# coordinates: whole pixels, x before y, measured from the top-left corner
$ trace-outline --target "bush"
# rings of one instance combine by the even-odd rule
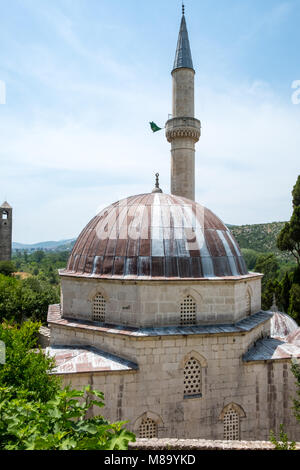
[[[5,364],[0,364],[0,384],[4,387],[12,387],[13,392],[12,396],[20,391],[28,391],[34,393],[37,400],[47,401],[60,389],[60,383],[57,377],[48,373],[56,366],[53,359],[44,355],[42,351],[34,349],[37,345],[38,331],[41,324],[27,321],[20,327],[10,325],[7,323],[0,325],[0,340],[5,343],[6,357]]]
[[[2,274],[6,276],[10,276],[15,272],[15,268],[14,264],[10,261],[0,261],[0,274]]]
[[[92,406],[104,407],[102,392],[92,391],[90,385],[81,390],[72,390],[68,387],[59,392],[50,400],[45,403],[38,401],[28,401],[28,394],[20,392],[16,398],[11,399],[11,390],[7,388],[0,388],[0,450],[126,450],[130,441],[135,441],[135,435],[123,428],[124,422],[110,423],[101,416],[86,419],[86,415]]]
[[[273,431],[270,432],[270,441],[274,444],[275,448],[275,450],[296,450],[296,445],[294,441],[290,442],[289,443],[287,435],[284,431],[283,424],[281,424],[280,427],[279,439],[278,441]]]

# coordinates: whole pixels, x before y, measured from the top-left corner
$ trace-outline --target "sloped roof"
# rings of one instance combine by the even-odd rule
[[[97,349],[90,346],[52,346],[47,348],[46,349],[46,353],[55,358],[57,366],[52,372],[56,375],[63,374],[69,374],[91,372],[103,372],[126,371],[137,370],[138,368],[137,364],[131,362],[119,357]]]

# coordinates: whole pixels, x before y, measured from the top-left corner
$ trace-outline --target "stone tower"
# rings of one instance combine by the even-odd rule
[[[11,259],[12,243],[12,207],[5,201],[0,207],[0,261],[6,261]]]
[[[169,119],[166,124],[166,135],[167,139],[171,144],[171,194],[184,197],[195,200],[195,143],[199,141],[201,125],[200,121],[194,118],[194,80],[195,72],[192,59],[186,23],[183,6],[183,11],[178,40],[173,70],[172,69],[173,85],[173,106],[172,119]]]

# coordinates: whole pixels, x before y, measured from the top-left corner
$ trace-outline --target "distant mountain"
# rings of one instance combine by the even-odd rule
[[[49,241],[41,242],[33,244],[25,244],[14,242],[13,241],[12,247],[13,251],[20,250],[25,251],[23,250],[34,251],[38,250],[51,251],[62,251],[71,250],[75,243],[76,239],[67,239],[69,240],[53,241]]]

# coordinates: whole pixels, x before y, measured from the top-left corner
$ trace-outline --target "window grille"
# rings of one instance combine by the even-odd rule
[[[239,440],[240,438],[240,418],[238,414],[233,410],[230,410],[225,413],[224,418],[224,439],[227,440]]]
[[[139,428],[139,437],[142,438],[148,438],[146,439],[152,438],[156,438],[157,436],[157,425],[155,421],[154,421],[150,418],[143,418],[142,422]]]
[[[199,362],[195,358],[191,357],[186,363],[184,369],[184,397],[201,396],[201,366]]]
[[[180,322],[181,325],[192,325],[196,324],[196,304],[192,297],[191,296],[187,296],[181,304],[181,308],[180,311],[181,315]]]
[[[103,296],[99,294],[94,298],[93,305],[93,320],[96,321],[101,322],[105,322],[106,302]]]
[[[247,292],[246,297],[246,313],[248,316],[251,315],[251,297],[249,292]]]

